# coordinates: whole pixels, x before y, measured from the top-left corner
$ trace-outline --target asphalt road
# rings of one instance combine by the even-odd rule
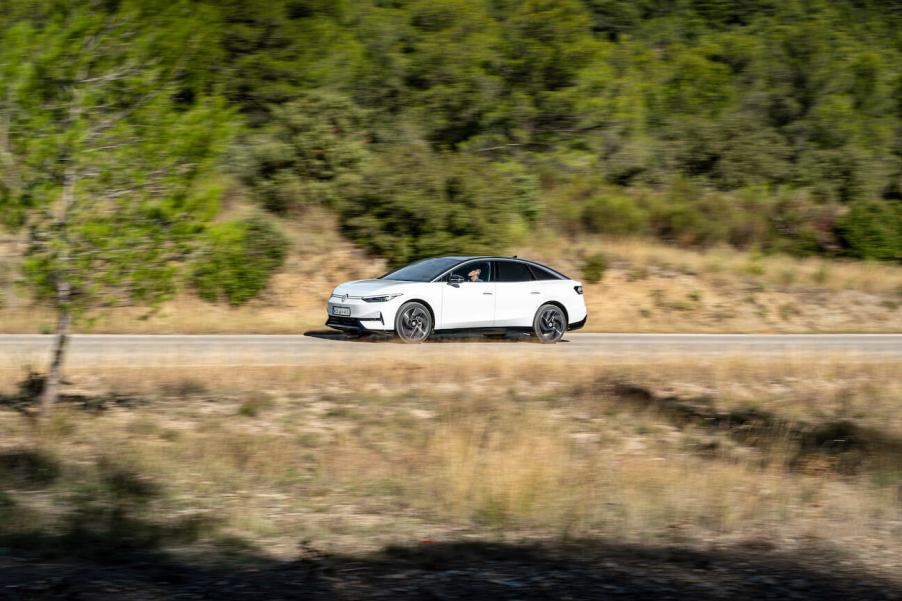
[[[72,338],[69,357],[71,362],[95,364],[99,362],[134,365],[288,365],[313,362],[363,361],[387,353],[412,357],[446,357],[462,353],[477,353],[488,358],[540,353],[578,357],[671,354],[675,353],[703,357],[730,355],[838,354],[845,353],[869,357],[902,358],[902,334],[768,335],[704,334],[613,334],[571,333],[558,345],[540,345],[525,339],[490,340],[480,337],[446,337],[420,345],[404,345],[390,340],[358,341],[323,332],[311,332],[303,335],[77,335]],[[0,366],[42,365],[45,361],[53,338],[41,335],[0,335]]]

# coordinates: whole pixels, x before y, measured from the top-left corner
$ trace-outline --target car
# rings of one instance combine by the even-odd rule
[[[554,343],[562,339],[566,332],[584,327],[587,317],[582,284],[545,265],[516,257],[488,256],[447,256],[425,259],[405,266],[376,278],[346,282],[336,287],[328,300],[326,326],[353,334],[394,333],[404,343],[422,343],[434,334],[456,331],[470,331],[488,334],[505,334],[509,332],[527,332],[543,343]]]

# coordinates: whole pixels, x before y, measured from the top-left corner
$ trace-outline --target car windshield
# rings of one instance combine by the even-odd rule
[[[434,258],[417,262],[398,269],[382,276],[379,279],[402,281],[424,282],[428,282],[460,262],[460,259],[446,258]]]

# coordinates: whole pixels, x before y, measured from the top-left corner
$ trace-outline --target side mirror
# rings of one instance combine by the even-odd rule
[[[464,277],[458,274],[453,274],[449,276],[448,282],[450,284],[448,285],[457,286],[465,281]]]

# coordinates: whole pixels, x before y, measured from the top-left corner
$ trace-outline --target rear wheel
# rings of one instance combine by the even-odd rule
[[[419,343],[425,341],[432,332],[433,324],[431,314],[424,304],[415,301],[411,301],[401,306],[396,315],[395,324],[395,330],[401,340],[406,343]]]
[[[567,325],[565,315],[562,309],[556,305],[546,304],[540,307],[535,316],[533,324],[533,328],[534,334],[539,342],[544,343],[554,343],[560,340],[563,336],[566,330]]]

